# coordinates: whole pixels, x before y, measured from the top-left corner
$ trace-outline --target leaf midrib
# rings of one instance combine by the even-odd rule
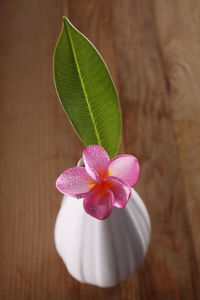
[[[93,122],[94,129],[97,139],[99,145],[102,145],[100,137],[95,123],[95,119],[93,115],[92,110],[90,105],[89,100],[86,89],[84,85],[83,78],[82,80],[81,72],[78,61],[76,54],[75,49],[72,38],[70,32],[68,28],[68,24],[67,24],[64,22],[65,27],[68,33],[69,38],[73,54],[75,60],[75,64],[77,69],[78,74],[81,84],[83,92],[85,97],[86,103],[88,107],[89,112],[91,116],[92,124]]]

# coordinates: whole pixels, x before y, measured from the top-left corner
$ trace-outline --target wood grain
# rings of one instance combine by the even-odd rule
[[[1,25],[0,30],[0,81],[1,90],[0,111],[0,136],[1,140],[0,165],[1,169],[0,200],[0,299],[60,299],[112,299],[117,300],[164,299],[200,299],[200,237],[199,233],[200,219],[200,98],[200,0],[192,1],[171,0],[167,1],[129,0],[122,1],[116,0],[46,0],[42,1],[2,0],[0,4]],[[60,205],[61,195],[55,190],[55,180],[63,170],[74,165],[81,155],[83,147],[61,108],[54,88],[52,70],[52,59],[54,47],[61,27],[62,15],[66,15],[76,27],[94,43],[106,61],[118,90],[123,114],[123,138],[120,152],[137,155],[141,164],[141,176],[136,188],[144,200],[151,216],[152,226],[152,239],[145,262],[137,274],[114,288],[104,289],[78,283],[67,272],[55,249],[53,235],[55,219]]]

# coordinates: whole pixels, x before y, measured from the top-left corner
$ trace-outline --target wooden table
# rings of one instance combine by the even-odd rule
[[[199,274],[200,258],[200,0],[170,0],[166,1],[134,0],[36,0],[32,1],[18,0],[1,0],[0,5],[0,54],[0,83],[1,87],[0,112],[1,117],[0,130],[0,165],[1,169],[0,202],[0,299],[68,300],[81,299],[124,299],[183,300],[200,299],[200,278]],[[55,249],[54,242],[54,224],[60,205],[61,195],[55,188],[55,180],[64,169],[74,166],[81,155],[83,146],[74,132],[60,105],[54,87],[52,69],[52,58],[55,45],[61,26],[63,15],[68,16],[72,23],[92,41],[104,58],[111,72],[119,94],[123,117],[123,136],[120,152],[133,154],[138,157],[141,165],[141,176],[136,188],[144,200],[151,216],[152,226],[152,238],[147,257],[142,267],[137,274],[114,288],[104,289],[78,283],[67,272]]]

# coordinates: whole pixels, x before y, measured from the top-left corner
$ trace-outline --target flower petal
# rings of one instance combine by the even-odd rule
[[[103,190],[101,189],[95,188],[93,192],[89,194],[84,198],[83,205],[86,212],[87,213],[92,216],[100,220],[102,220],[108,217],[111,213],[114,202],[114,197],[112,191],[104,189]]]
[[[85,195],[88,191],[93,188],[94,184],[87,173],[84,167],[75,167],[67,170],[62,173],[58,178],[56,182],[56,186],[59,191],[64,194],[66,194],[72,196],[81,197]]]
[[[119,179],[115,177],[111,176],[107,177],[103,180],[110,186],[108,187],[112,190],[114,197],[114,206],[118,208],[122,208],[125,207],[131,195],[131,189],[129,186]]]
[[[91,145],[87,147],[86,147],[83,152],[83,158],[86,170],[92,179],[96,181],[97,183],[99,180],[99,178],[102,178],[106,171],[110,160],[108,155],[106,151],[101,146],[97,145]]]
[[[127,184],[131,187],[135,185],[139,177],[140,171],[140,167],[138,161],[134,156],[124,154],[126,155],[120,155],[111,160],[108,169],[109,175],[112,176],[117,177],[121,179]]]

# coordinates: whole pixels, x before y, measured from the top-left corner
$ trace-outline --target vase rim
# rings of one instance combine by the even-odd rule
[[[84,167],[85,166],[84,163],[83,158],[82,158],[78,161],[77,166],[80,167]]]

